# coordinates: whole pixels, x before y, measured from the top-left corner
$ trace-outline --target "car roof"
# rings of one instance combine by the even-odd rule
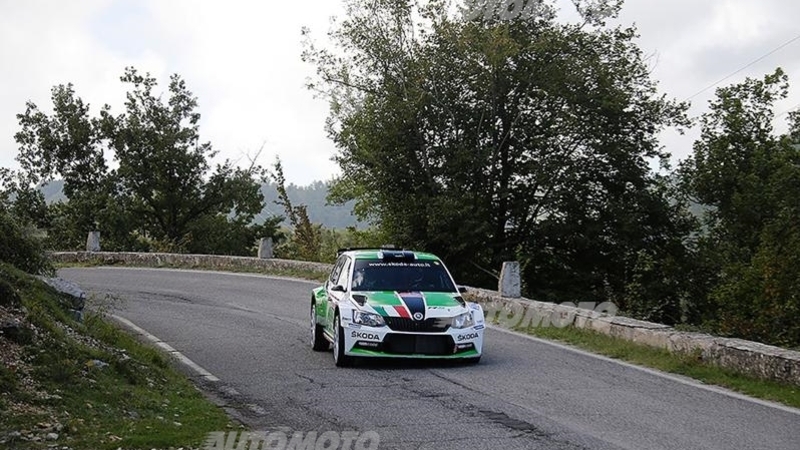
[[[431,253],[407,250],[385,249],[360,249],[356,250],[342,252],[342,254],[350,255],[357,260],[376,259],[380,259],[380,252],[396,252],[400,251],[413,254],[416,260],[438,261],[441,259]]]

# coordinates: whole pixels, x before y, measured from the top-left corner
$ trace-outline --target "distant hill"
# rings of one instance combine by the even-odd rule
[[[63,193],[63,180],[55,180],[51,182],[40,187],[39,190],[43,193],[45,200],[48,204],[61,201],[67,200]]]
[[[354,202],[349,202],[343,205],[337,206],[327,205],[328,183],[317,181],[307,186],[298,186],[290,183],[286,188],[287,193],[293,205],[305,204],[311,221],[315,223],[320,223],[325,227],[331,229],[339,229],[354,226],[361,228],[366,227],[366,223],[359,223],[352,214]],[[262,185],[261,191],[265,199],[265,207],[259,219],[274,215],[285,215],[283,208],[275,203],[279,199],[275,184],[270,183]]]
[[[306,186],[298,186],[294,184],[289,184],[286,189],[290,199],[295,205],[305,204],[312,222],[321,224],[325,227],[331,229],[339,229],[354,226],[361,228],[366,227],[366,224],[357,222],[356,218],[352,215],[353,201],[340,206],[332,206],[326,205],[326,199],[328,192],[328,183],[318,181]],[[274,184],[263,184],[261,190],[265,200],[265,208],[256,220],[260,221],[267,217],[275,215],[285,215],[282,207],[275,204],[278,198],[277,190]],[[55,180],[40,188],[48,204],[54,202],[66,200],[63,193],[63,180]]]

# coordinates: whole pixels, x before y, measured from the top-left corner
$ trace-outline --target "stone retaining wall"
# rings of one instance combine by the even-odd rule
[[[578,328],[589,329],[608,335],[678,353],[695,355],[713,364],[764,379],[775,380],[800,385],[800,352],[744,340],[723,338],[700,333],[682,332],[665,325],[641,321],[613,315],[614,311],[608,305],[595,309],[586,309],[524,299],[501,297],[498,292],[471,288],[465,297],[482,304],[489,319],[496,318],[499,325],[510,329],[529,326],[565,326],[571,324]],[[194,255],[150,253],[73,252],[60,252],[52,254],[53,261],[63,263],[99,263],[111,265],[118,264],[149,267],[182,266],[210,268],[222,271],[234,269],[253,269],[302,270],[324,272],[331,270],[331,264],[275,259],[266,259],[212,255]]]
[[[215,255],[200,255],[156,253],[109,252],[56,252],[51,254],[52,260],[57,263],[74,263],[116,265],[127,265],[143,267],[156,267],[173,266],[207,268],[223,271],[234,269],[250,269],[297,270],[327,272],[331,269],[332,265],[323,263],[275,259],[261,259],[253,257],[246,257]]]
[[[571,324],[578,328],[589,329],[608,335],[678,353],[693,355],[713,364],[755,377],[800,385],[800,352],[740,339],[723,338],[701,333],[679,331],[669,326],[600,313],[592,310],[541,302],[520,298],[502,298],[497,292],[480,289],[471,289],[464,297],[482,304],[489,320],[495,319],[500,325],[509,328],[533,326],[565,326]]]

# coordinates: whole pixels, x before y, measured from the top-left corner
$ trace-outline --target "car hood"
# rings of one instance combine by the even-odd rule
[[[438,292],[405,292],[381,291],[379,292],[355,292],[351,295],[357,303],[362,304],[365,308],[385,317],[392,317],[413,318],[415,313],[422,313],[424,317],[438,317],[450,316],[468,311],[463,300],[458,293]]]

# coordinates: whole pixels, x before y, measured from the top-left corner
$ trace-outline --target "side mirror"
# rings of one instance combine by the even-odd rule
[[[458,286],[458,292],[460,293],[464,293],[468,292],[468,288],[464,286]]]
[[[344,286],[340,285],[336,285],[331,288],[332,293],[333,292],[346,292],[346,290]]]

